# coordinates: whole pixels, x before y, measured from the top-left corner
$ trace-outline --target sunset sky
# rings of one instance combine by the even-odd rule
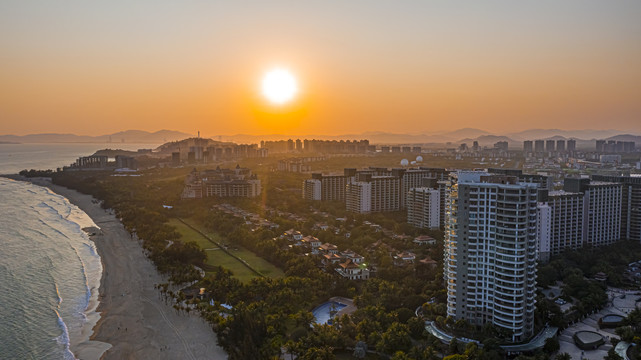
[[[96,135],[131,129],[152,130],[171,129],[210,136],[241,133],[336,134],[375,131],[424,133],[473,127],[501,133],[531,128],[612,129],[641,133],[641,1],[442,1],[180,1],[146,0],[131,1],[5,0],[0,2],[0,135],[57,132]],[[274,67],[287,69],[296,76],[299,92],[292,102],[281,105],[269,103],[261,93],[261,79]]]

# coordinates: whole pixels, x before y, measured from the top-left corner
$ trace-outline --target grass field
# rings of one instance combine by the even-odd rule
[[[169,224],[175,226],[178,232],[182,234],[182,241],[194,241],[205,250],[207,257],[207,264],[215,266],[222,266],[232,271],[235,277],[244,283],[248,282],[253,278],[258,276],[252,271],[235,258],[226,253],[200,234],[176,219],[170,219]],[[233,248],[227,249],[236,256],[245,261],[251,266],[265,276],[278,278],[285,275],[280,269],[246,249],[238,247],[236,251]],[[193,221],[186,220],[190,225],[198,229],[220,244],[226,242],[218,234],[210,232],[199,226]]]

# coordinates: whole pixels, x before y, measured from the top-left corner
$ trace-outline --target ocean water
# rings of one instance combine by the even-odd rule
[[[106,148],[128,150],[136,150],[142,148],[154,148],[159,145],[141,144],[88,144],[83,143],[79,144],[0,144],[0,174],[14,174],[25,169],[38,169],[42,170],[51,169],[55,171],[56,168],[66,166],[72,163],[80,156],[88,156],[94,153],[98,150]]]
[[[102,272],[102,266],[94,245],[82,228],[95,225],[89,217],[65,198],[52,192],[46,188],[0,177],[0,359],[75,359],[69,345],[80,340],[81,329],[87,322],[87,312],[91,297],[96,297]],[[23,169],[53,169],[70,163],[80,156],[85,156],[108,146],[96,144],[22,144],[14,145],[0,144],[0,173],[15,173]],[[129,149],[149,147],[129,144]]]

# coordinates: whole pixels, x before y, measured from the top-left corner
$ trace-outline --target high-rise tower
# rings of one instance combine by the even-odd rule
[[[447,314],[457,319],[463,319],[475,325],[491,324],[511,333],[513,342],[525,340],[533,334],[535,301],[537,214],[537,184],[518,183],[516,177],[503,175],[493,175],[483,172],[458,172],[452,181],[447,202],[447,222],[445,234],[445,252],[444,275],[447,285]]]

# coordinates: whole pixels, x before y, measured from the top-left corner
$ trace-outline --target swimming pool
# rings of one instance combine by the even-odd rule
[[[334,317],[336,313],[347,306],[347,305],[333,301],[329,301],[322,304],[315,308],[312,312],[315,318],[315,322],[319,324],[327,324],[330,319]]]

